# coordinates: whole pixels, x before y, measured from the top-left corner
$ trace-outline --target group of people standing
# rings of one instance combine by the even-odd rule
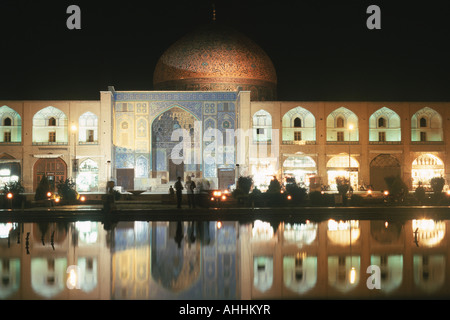
[[[177,208],[181,208],[182,198],[182,192],[185,186],[187,191],[187,195],[188,203],[189,208],[195,208],[195,198],[194,191],[196,187],[195,181],[191,180],[191,176],[187,176],[186,181],[184,187],[181,181],[181,177],[178,177],[176,182],[174,186],[177,200]],[[170,192],[173,193],[173,189],[170,189]]]

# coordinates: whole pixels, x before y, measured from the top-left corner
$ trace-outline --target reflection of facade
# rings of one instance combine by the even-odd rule
[[[8,229],[8,233],[0,232],[0,272],[2,279],[0,286],[0,299],[110,299],[110,255],[106,242],[106,233],[100,223],[87,221],[72,223],[55,223],[11,224]],[[0,230],[4,231],[6,224],[2,224]]]
[[[302,223],[273,223],[261,221],[239,226],[237,222],[120,222],[107,232],[99,222],[19,224],[15,223],[0,223],[0,299],[228,299],[301,298],[420,297],[450,297],[450,258],[448,254],[449,238],[446,233],[450,221],[412,220],[403,223],[392,221],[330,221],[318,222],[306,221]],[[368,290],[366,281],[370,275],[366,271],[369,265],[379,266],[381,289]]]
[[[238,243],[235,223],[224,223],[219,226],[213,222],[145,222],[119,223],[115,231],[115,244],[112,257],[112,299],[201,299],[205,297],[209,299],[238,299],[237,248]]]
[[[276,101],[277,78],[274,66],[263,50],[243,35],[231,29],[213,23],[197,30],[176,42],[161,57],[154,71],[153,84],[156,91],[117,91],[112,87],[100,94],[100,101],[1,101],[0,106],[0,183],[20,179],[28,192],[33,192],[40,177],[36,170],[36,161],[49,161],[49,169],[44,172],[53,179],[76,177],[79,190],[85,192],[103,191],[107,180],[111,178],[124,189],[161,190],[167,191],[168,184],[173,183],[177,176],[208,180],[213,187],[221,186],[221,173],[236,170],[241,175],[253,175],[257,185],[264,189],[275,174],[282,181],[291,180],[308,186],[311,179],[333,188],[337,176],[349,177],[354,188],[364,184],[372,184],[377,190],[386,188],[384,178],[389,175],[400,175],[410,188],[429,184],[429,180],[436,176],[449,177],[446,151],[449,139],[449,126],[444,126],[450,111],[449,102],[326,102]],[[225,131],[242,129],[242,144],[213,148],[213,163],[204,157],[204,151],[213,147],[216,141],[225,141]],[[189,149],[173,153],[181,135],[173,136],[175,129],[186,129]],[[64,167],[58,174],[51,167],[51,161],[64,162]],[[217,129],[222,136],[204,139],[209,129]],[[243,158],[236,158],[236,153],[242,147]]]
[[[277,227],[263,221],[253,225],[246,225],[241,228],[241,243],[250,242],[250,246],[241,247],[242,264],[240,273],[248,275],[249,279],[242,278],[242,299],[280,298],[399,297],[410,297],[450,295],[448,274],[450,266],[447,250],[449,243],[445,232],[448,221],[414,220],[405,223],[381,221],[337,221],[331,220],[318,223],[309,222],[294,224],[282,223]],[[370,275],[365,271],[369,265],[377,265],[380,269],[381,290],[368,290],[366,282]],[[415,230],[419,231],[415,239]]]

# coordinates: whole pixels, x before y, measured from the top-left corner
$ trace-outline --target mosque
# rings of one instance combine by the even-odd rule
[[[352,101],[277,101],[277,74],[270,57],[253,41],[238,31],[214,21],[189,33],[170,46],[159,59],[153,73],[153,91],[120,91],[111,86],[100,93],[100,100],[0,101],[0,185],[13,181],[21,181],[27,192],[33,193],[42,177],[46,175],[52,184],[61,179],[73,178],[80,193],[103,193],[108,180],[112,180],[123,190],[140,190],[165,193],[178,176],[184,179],[188,176],[213,188],[225,188],[233,184],[238,176],[251,175],[259,188],[264,189],[274,176],[283,181],[294,181],[306,186],[328,185],[333,190],[336,176],[348,176],[355,190],[361,186],[370,185],[377,191],[385,188],[384,176],[400,175],[412,191],[420,184],[427,186],[431,178],[437,176],[449,179],[450,160],[446,157],[450,144],[450,112],[450,102]],[[181,142],[189,148],[174,156],[174,150]],[[217,143],[225,140],[229,131],[235,133],[231,144]],[[174,140],[173,134],[177,128],[188,134]],[[219,135],[210,136],[211,129]],[[205,150],[212,151],[205,157]]]

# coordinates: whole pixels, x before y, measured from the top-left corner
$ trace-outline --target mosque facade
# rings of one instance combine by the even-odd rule
[[[166,193],[169,185],[179,176],[184,179],[188,176],[212,188],[225,188],[233,184],[238,176],[250,174],[259,188],[264,189],[274,175],[283,182],[294,181],[306,186],[327,185],[333,190],[336,176],[347,176],[355,189],[370,184],[377,190],[385,189],[384,177],[398,174],[412,190],[420,184],[428,187],[430,178],[438,176],[448,180],[450,128],[445,123],[450,121],[450,102],[294,101],[277,101],[277,75],[271,60],[259,46],[242,34],[227,27],[213,23],[188,34],[170,46],[157,63],[153,77],[153,91],[120,91],[112,87],[100,92],[100,99],[91,101],[0,101],[0,185],[19,180],[29,193],[33,193],[42,177],[46,176],[53,183],[66,178],[74,178],[79,192],[104,192],[107,181],[112,180],[124,190],[141,190]]]

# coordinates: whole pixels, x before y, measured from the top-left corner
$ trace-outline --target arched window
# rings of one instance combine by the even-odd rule
[[[68,144],[68,130],[67,117],[64,112],[52,106],[49,106],[38,111],[33,117],[33,135],[32,140],[33,144]]]
[[[87,159],[80,163],[79,172],[77,179],[77,190],[85,192],[94,192],[98,191],[98,178],[99,168],[97,163],[91,159]]]
[[[427,119],[425,117],[421,117],[423,118],[420,118],[420,122],[419,124],[421,128],[427,127]]]
[[[326,123],[327,127],[327,141],[359,141],[358,116],[352,111],[344,107],[339,107],[330,113],[327,117]]]
[[[5,105],[0,107],[0,142],[11,143],[16,143],[21,142],[21,136],[22,132],[21,119],[20,115],[14,110]]]
[[[401,141],[401,123],[399,115],[394,111],[386,107],[382,107],[374,112],[369,119],[369,141],[372,143],[398,142]]]
[[[98,140],[98,133],[97,135],[98,127],[98,118],[94,113],[90,112],[86,112],[79,117],[79,144],[86,143],[96,143]]]
[[[284,144],[290,144],[295,143],[298,141],[306,142],[307,141],[315,141],[315,118],[313,114],[308,110],[302,107],[298,106],[289,110],[283,115],[282,120],[282,139]]]
[[[416,112],[411,118],[411,142],[418,142],[443,141],[444,136],[443,131],[443,124],[441,115],[436,111],[428,107],[424,107]]]
[[[430,180],[435,177],[441,177],[445,176],[445,171],[444,162],[438,157],[432,154],[420,154],[412,163],[412,172],[411,170],[412,178],[412,184],[414,189],[420,185],[426,187],[430,187]]]
[[[253,141],[257,142],[270,141],[271,141],[272,118],[270,114],[266,111],[264,110],[260,110],[254,114],[253,119]]]

